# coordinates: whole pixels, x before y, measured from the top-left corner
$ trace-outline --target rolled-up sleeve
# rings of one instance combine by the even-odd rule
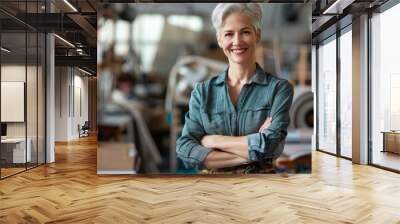
[[[200,141],[202,137],[206,135],[201,119],[200,114],[201,96],[199,89],[199,84],[197,84],[192,92],[191,97],[189,103],[189,110],[185,116],[185,123],[182,131],[182,135],[177,139],[176,145],[176,149],[177,155],[184,163],[187,168],[195,167],[200,169],[204,167],[204,161],[208,154],[212,149],[207,148],[201,145]]]
[[[249,161],[259,161],[271,159],[275,159],[280,156],[283,150],[284,146],[284,141],[287,135],[287,129],[290,123],[290,118],[289,111],[292,103],[293,97],[293,88],[291,84],[285,80],[281,80],[277,85],[277,90],[272,104],[270,116],[272,117],[272,122],[270,126],[261,133],[256,133],[248,135],[247,136],[249,155]]]

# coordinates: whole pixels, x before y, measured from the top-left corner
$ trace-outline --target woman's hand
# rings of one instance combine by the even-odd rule
[[[216,135],[208,135],[204,136],[201,140],[201,145],[207,148],[215,148],[215,141]]]
[[[262,125],[259,130],[259,132],[263,132],[264,130],[265,129],[266,129],[271,125],[272,121],[272,117],[268,117]]]
[[[248,156],[248,149],[247,136],[234,136],[212,135],[205,135],[201,140],[201,145],[208,148],[215,149],[229,153],[234,154],[245,159],[247,162]]]
[[[247,159],[244,158],[234,154],[221,151],[212,150],[207,156],[204,162],[204,164],[207,168],[211,169],[215,169],[229,167],[237,166],[242,164],[247,163]]]

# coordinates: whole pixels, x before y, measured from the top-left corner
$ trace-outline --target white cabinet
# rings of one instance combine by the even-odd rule
[[[8,138],[6,139],[2,139],[1,141],[2,147],[7,147],[8,149],[11,148],[12,150],[12,162],[15,163],[20,163],[31,162],[32,153],[31,152],[32,142],[30,138],[26,139],[26,143],[24,138]],[[27,146],[26,148],[27,150],[25,152],[25,145],[27,142]],[[27,161],[24,160],[27,159]]]

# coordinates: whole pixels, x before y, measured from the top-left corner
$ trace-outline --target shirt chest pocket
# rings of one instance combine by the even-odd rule
[[[224,114],[223,112],[217,113],[213,113],[209,114],[205,112],[201,112],[201,118],[203,123],[204,129],[207,135],[214,135],[218,134],[221,135],[225,134],[225,127]]]
[[[258,132],[261,125],[265,122],[267,118],[271,116],[271,107],[269,106],[264,106],[260,107],[250,108],[245,111],[245,119],[244,126],[245,134],[249,134]]]

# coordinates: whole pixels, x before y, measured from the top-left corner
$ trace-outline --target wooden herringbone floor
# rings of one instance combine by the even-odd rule
[[[294,175],[286,178],[276,175],[237,177],[162,177],[96,176],[96,142],[94,138],[86,138],[81,141],[68,144],[58,144],[55,164],[40,167],[4,180],[0,181],[0,223],[173,223],[323,223],[400,223],[400,175],[368,166],[352,165],[350,161],[340,159],[321,153],[313,152],[313,173],[309,175]]]

